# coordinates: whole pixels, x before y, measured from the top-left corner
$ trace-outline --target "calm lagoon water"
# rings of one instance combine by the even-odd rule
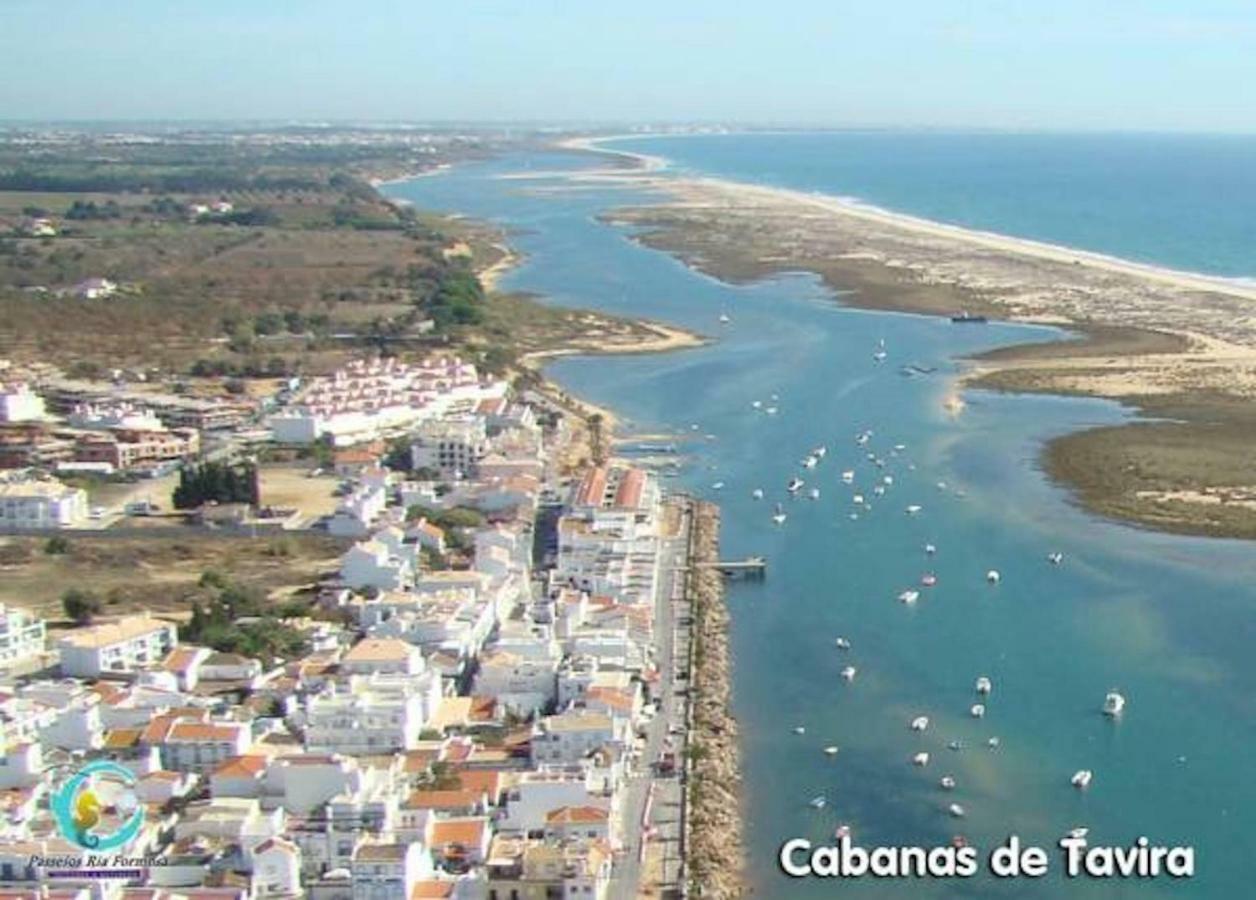
[[[546,153],[506,157],[393,186],[390,193],[427,207],[488,219],[513,231],[512,243],[527,258],[504,279],[504,288],[535,291],[549,302],[666,320],[718,338],[706,347],[666,355],[562,359],[547,370],[564,386],[621,414],[629,431],[683,433],[686,465],[673,484],[720,501],[724,510],[723,550],[726,555],[766,554],[771,564],[766,582],[732,586],[735,710],[742,724],[746,830],[759,897],[944,897],[1247,897],[1256,869],[1248,849],[1256,815],[1256,654],[1256,554],[1245,544],[1157,535],[1090,518],[1044,480],[1036,465],[1039,448],[1052,435],[1123,419],[1119,407],[1101,402],[969,393],[964,413],[952,418],[942,407],[958,357],[990,347],[1063,336],[1048,329],[1000,325],[956,327],[945,320],[847,309],[811,278],[796,276],[735,288],[702,276],[596,219],[600,212],[650,198],[632,190],[566,180],[561,173],[591,165],[587,156]],[[1011,834],[1052,849],[1052,875],[1039,881],[794,881],[779,874],[775,853],[790,836],[825,840],[844,821],[859,844],[941,844],[959,831],[984,851]],[[1091,844],[1127,845],[1139,836],[1196,847],[1198,875],[1185,882],[1066,881],[1053,843],[1079,824],[1089,826]],[[995,682],[984,720],[970,718],[974,679],[983,673]],[[1130,699],[1125,716],[1113,723],[1098,713],[1104,694],[1116,686]],[[927,571],[939,579],[912,607],[895,599]],[[785,484],[795,474],[821,490],[820,499],[786,499]],[[803,472],[798,461],[820,443],[829,451],[817,469]],[[1068,779],[1081,767],[1096,773],[1089,791],[1075,791]],[[778,499],[789,518],[778,528],[768,518]],[[923,735],[907,727],[916,714],[931,717]],[[910,378],[899,372],[908,363],[937,371]],[[919,749],[932,754],[926,769],[909,764]],[[780,408],[774,417],[752,409],[754,399]],[[936,787],[945,773],[959,782],[953,794]],[[837,674],[847,663],[859,667],[852,685]],[[963,821],[946,815],[951,801],[967,808]],[[818,812],[806,802],[821,793],[830,803]],[[894,480],[881,497],[872,490],[887,474]],[[843,469],[856,470],[855,486],[841,484]],[[997,587],[985,583],[991,567],[1003,574]],[[839,634],[854,644],[846,653],[833,646]],[[1059,567],[1045,561],[1051,550],[1066,556]],[[855,509],[855,492],[872,505]],[[887,359],[872,359],[883,340]]]

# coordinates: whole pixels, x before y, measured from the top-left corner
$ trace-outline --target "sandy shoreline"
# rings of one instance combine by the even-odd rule
[[[1009,347],[967,363],[962,378],[942,399],[948,414],[962,415],[966,387],[1100,397],[1125,403],[1162,420],[1086,431],[1053,440],[1046,447],[1043,466],[1093,512],[1159,529],[1194,534],[1256,537],[1256,513],[1250,500],[1256,490],[1256,404],[1256,284],[1153,266],[1080,250],[924,220],[837,197],[717,179],[667,176],[655,158],[603,146],[606,137],[579,141],[578,148],[617,155],[634,166],[572,175],[572,179],[619,180],[665,197],[661,203],[611,211],[604,220],[637,228],[632,239],[675,255],[698,271],[731,283],[743,283],[786,272],[816,272],[846,305],[948,316],[965,310],[1013,322],[1053,325],[1076,331],[1081,340]]]

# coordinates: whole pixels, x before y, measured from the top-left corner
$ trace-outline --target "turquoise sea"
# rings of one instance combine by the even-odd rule
[[[950,417],[941,405],[960,356],[987,348],[1064,336],[1056,330],[1005,325],[959,326],[935,318],[849,309],[811,277],[793,276],[735,288],[693,272],[669,256],[634,244],[627,231],[598,221],[603,211],[651,199],[636,190],[570,180],[563,174],[597,164],[591,157],[557,152],[513,155],[392,186],[391,193],[426,207],[487,219],[508,228],[525,261],[505,277],[503,287],[536,292],[548,302],[666,320],[717,338],[709,346],[666,355],[563,359],[548,371],[572,391],[620,412],[629,430],[684,434],[685,468],[671,484],[716,499],[724,508],[723,552],[729,556],[764,553],[771,564],[766,582],[732,586],[735,710],[742,725],[746,831],[752,876],[760,897],[1247,897],[1256,874],[1249,837],[1256,820],[1256,556],[1250,544],[1164,536],[1094,519],[1075,508],[1037,469],[1038,449],[1050,436],[1124,418],[1126,412],[1106,402],[967,393],[964,413]],[[827,840],[839,823],[849,823],[859,845],[937,845],[960,833],[984,852],[1011,834],[1051,849],[1052,873],[1041,880],[791,880],[780,874],[775,854],[789,837]],[[974,219],[957,208],[911,206],[826,173],[822,189],[911,212],[994,229],[982,209],[1016,208],[1013,232],[1185,268],[1246,275],[1233,234],[1225,265],[1158,253],[1167,232],[1143,244],[1089,243],[1084,233],[1030,228],[1027,207],[1005,194],[1018,179],[996,178],[987,188],[999,197],[970,198]],[[1055,840],[1077,825],[1089,827],[1091,845],[1127,845],[1138,837],[1196,848],[1196,877],[1182,881],[1064,879]],[[677,168],[795,187],[789,154],[763,136],[721,138],[707,165],[699,138],[626,142],[622,146],[683,160]],[[1113,687],[1130,701],[1119,722],[1102,717],[1099,704]],[[968,715],[980,674],[994,681],[983,720]],[[785,485],[795,474],[821,491],[819,499],[787,499]],[[799,461],[820,443],[829,450],[815,470],[802,470]],[[1095,772],[1088,791],[1075,790],[1069,778],[1082,767]],[[778,500],[789,516],[781,527],[769,521]],[[896,599],[909,587],[922,593],[913,606]],[[923,734],[908,728],[918,714],[931,718]],[[859,669],[853,684],[838,677],[846,664]],[[937,787],[947,773],[958,782],[952,793]],[[905,363],[936,371],[905,377]],[[921,750],[931,753],[926,768],[910,764]],[[965,819],[948,816],[951,802],[963,804]],[[937,575],[936,587],[918,587],[925,572]],[[818,794],[829,800],[823,811],[807,805]],[[834,647],[839,634],[853,643],[847,652]]]

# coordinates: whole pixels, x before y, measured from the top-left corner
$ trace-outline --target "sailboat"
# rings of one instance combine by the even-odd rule
[[[772,516],[772,520],[775,524],[779,525],[784,523],[787,517],[786,513],[785,513],[781,504],[777,503],[775,508],[775,512]]]

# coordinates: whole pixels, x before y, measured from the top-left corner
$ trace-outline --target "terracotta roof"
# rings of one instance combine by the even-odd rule
[[[60,638],[58,644],[83,649],[98,649],[158,632],[162,630],[175,628],[172,623],[146,616],[129,616],[116,622],[76,628]]]
[[[414,647],[402,640],[389,638],[381,639],[373,639],[369,638],[361,641],[350,649],[344,658],[344,662],[386,662],[407,660],[414,651]]]
[[[181,721],[174,724],[170,729],[165,738],[167,742],[181,741],[190,742],[207,742],[234,741],[244,726],[238,723],[210,723]]]
[[[134,747],[140,739],[143,733],[143,729],[131,728],[117,728],[107,732],[104,739],[103,748],[107,750],[116,750]]]
[[[229,778],[257,778],[268,768],[269,762],[268,757],[257,755],[243,755],[230,758],[221,763],[213,770],[212,775],[216,777]]]
[[[452,844],[457,844],[467,847],[480,847],[482,843],[487,821],[484,817],[461,819],[448,819],[435,822],[432,826],[430,835],[429,846],[439,848]]]
[[[399,861],[404,860],[409,844],[395,843],[370,843],[359,846],[354,855],[355,859],[366,861]]]
[[[598,466],[591,469],[585,474],[579,487],[573,505],[580,506],[600,506],[606,489],[608,473],[606,468]]]
[[[461,769],[456,772],[462,790],[482,793],[487,796],[490,803],[496,804],[501,793],[502,771],[490,769]]]
[[[635,508],[640,505],[645,482],[645,474],[643,470],[630,468],[623,475],[617,489],[614,502],[616,507]]]
[[[460,809],[473,808],[484,800],[484,793],[480,791],[461,789],[454,790],[418,790],[413,792],[405,802],[406,809]]]
[[[410,900],[441,900],[452,897],[457,883],[453,881],[426,880],[415,882],[410,895]]]
[[[608,813],[605,809],[589,806],[565,806],[550,811],[546,816],[547,823],[556,824],[591,824],[608,822]]]
[[[168,671],[182,674],[189,670],[203,651],[203,648],[188,646],[174,648],[162,663],[162,668]]]

